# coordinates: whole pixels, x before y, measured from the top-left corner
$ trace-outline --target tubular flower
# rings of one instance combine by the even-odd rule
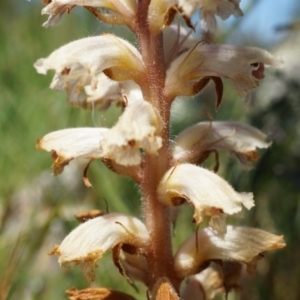
[[[216,29],[216,15],[222,18],[222,20],[226,20],[228,18],[232,15],[236,17],[244,16],[239,6],[240,0],[178,0],[178,4],[182,11],[185,16],[190,17],[197,9],[201,8],[201,25],[203,30],[213,33]]]
[[[94,273],[93,268],[96,267],[96,261],[101,258],[106,251],[113,248],[119,244],[128,244],[137,248],[143,248],[149,243],[149,235],[147,229],[141,221],[134,217],[118,213],[113,213],[102,216],[91,219],[80,225],[67,236],[60,245],[56,245],[50,255],[58,255],[60,265],[69,268],[80,265],[85,276],[90,280],[94,280]]]
[[[222,77],[230,79],[235,90],[241,96],[246,97],[250,91],[259,85],[259,80],[263,78],[264,67],[272,66],[273,67],[281,67],[282,60],[266,51],[258,48],[229,45],[212,45],[200,44],[189,51],[184,53],[174,60],[167,71],[165,90],[165,94],[169,97],[184,96],[191,96],[198,92],[198,88],[200,80],[206,77]]]
[[[178,249],[174,259],[175,263],[175,269],[178,276],[183,277],[196,273],[204,262],[215,259],[228,260],[235,260],[244,263],[248,265],[249,270],[254,267],[261,254],[267,251],[283,248],[285,244],[282,236],[278,236],[259,229],[241,227],[227,226],[227,230],[225,234],[219,234],[209,228],[199,230],[192,236],[185,241]]]
[[[159,184],[158,191],[160,201],[166,205],[175,206],[182,203],[184,199],[194,206],[195,210],[194,218],[197,224],[201,223],[205,215],[211,215],[210,226],[220,232],[226,231],[225,215],[233,215],[241,212],[243,205],[248,209],[254,206],[253,199],[253,195],[250,193],[238,193],[223,179],[214,173],[203,168],[190,164],[181,164],[171,168],[164,176]]]
[[[139,98],[140,94],[139,91],[133,91],[126,100],[128,105],[115,126],[111,128],[71,128],[52,132],[39,139],[36,146],[39,149],[54,153],[52,155],[55,160],[53,165],[54,171],[54,175],[60,174],[65,166],[73,159],[77,158],[98,159],[105,160],[106,164],[118,173],[132,177],[138,180],[136,174],[140,170],[130,169],[126,170],[119,165],[128,166],[140,165],[142,158],[141,149],[148,153],[155,155],[162,144],[159,134],[161,127],[160,121],[157,114],[151,104]],[[130,127],[126,126],[131,123]]]
[[[69,13],[72,8],[76,6],[81,6],[99,8],[106,8],[111,10],[116,11],[115,17],[124,19],[126,24],[130,25],[132,19],[135,19],[136,15],[137,8],[136,1],[132,0],[53,0],[42,10],[42,14],[47,14],[51,16],[48,19],[43,25],[45,27],[54,26],[58,24],[65,13]]]
[[[105,134],[101,144],[101,149],[104,157],[111,159],[117,163],[124,166],[137,165],[141,164],[141,156],[140,149],[142,149],[146,152],[151,154],[156,155],[158,150],[162,145],[161,137],[159,135],[161,129],[160,121],[157,114],[151,104],[145,101],[136,101],[128,105],[117,123],[110,131]]]
[[[144,76],[144,65],[140,53],[129,42],[109,34],[105,35],[85,38],[70,43],[54,51],[49,57],[40,59],[34,65],[39,74],[46,74],[49,69],[54,69],[56,72],[50,87],[55,90],[60,91],[66,91],[68,95],[68,99],[71,104],[77,105],[84,101],[86,96],[82,92],[86,86],[91,85],[93,89],[97,87],[98,79],[97,75],[101,73],[105,70],[117,70],[119,76],[123,81],[128,79],[137,80]]]
[[[38,140],[36,147],[41,150],[45,150],[52,153],[52,155],[55,160],[53,166],[54,171],[53,172],[55,176],[63,172],[64,166],[68,164],[72,159],[79,158],[84,158],[93,159],[102,158],[102,153],[100,149],[100,143],[103,138],[103,134],[110,130],[107,128],[70,128],[52,132],[46,135],[42,138]]]
[[[201,162],[211,150],[225,150],[233,153],[244,163],[255,162],[258,158],[257,148],[265,148],[269,147],[271,143],[267,143],[267,136],[257,129],[248,125],[236,122],[228,122],[215,121],[211,122],[200,122],[184,130],[175,138],[173,146],[173,161],[188,162],[192,163],[197,162]]]

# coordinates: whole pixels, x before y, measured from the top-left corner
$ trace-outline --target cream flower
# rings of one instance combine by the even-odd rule
[[[201,8],[201,26],[204,31],[214,32],[216,29],[216,15],[220,17],[224,20],[228,18],[232,15],[238,17],[243,16],[243,12],[241,10],[239,6],[240,0],[178,0],[179,7],[183,10],[183,14],[189,17],[198,9]]]
[[[280,67],[282,64],[282,60],[266,51],[258,48],[229,45],[213,45],[199,44],[198,46],[183,54],[173,61],[167,72],[165,88],[165,95],[171,98],[178,96],[191,96],[198,92],[199,88],[199,83],[203,78],[220,77],[229,78],[236,92],[243,97],[247,96],[249,92],[259,85],[259,80],[263,78],[264,67],[272,66],[273,67]]]
[[[93,268],[97,266],[96,261],[101,258],[105,252],[121,243],[124,244],[128,244],[134,247],[141,248],[145,247],[149,242],[149,235],[145,226],[141,221],[134,217],[118,213],[109,214],[91,219],[80,225],[67,236],[60,245],[56,245],[50,255],[57,255],[60,265],[69,268],[80,265],[85,276],[92,281],[94,278],[94,273]]]
[[[53,0],[42,10],[42,14],[47,14],[51,16],[48,19],[42,26],[47,27],[57,25],[57,24],[65,13],[69,13],[71,9],[75,6],[85,6],[97,8],[105,8],[110,9],[116,12],[115,17],[119,18],[123,17],[129,26],[136,15],[137,9],[136,1],[132,0]]]
[[[128,98],[128,105],[116,124],[111,129],[107,128],[70,128],[49,133],[37,141],[36,148],[50,152],[55,160],[53,165],[54,171],[54,175],[60,174],[63,170],[64,166],[68,164],[71,160],[76,158],[101,159],[105,162],[107,166],[117,173],[131,177],[139,182],[139,168],[130,168],[130,166],[135,166],[140,165],[142,158],[141,149],[150,154],[156,155],[158,150],[162,145],[161,138],[159,134],[161,127],[160,121],[157,114],[151,104],[143,100],[138,98],[139,91],[135,91],[131,93],[135,96]]]
[[[36,147],[41,150],[45,150],[52,153],[52,155],[55,160],[53,164],[54,171],[54,175],[60,174],[63,170],[65,165],[67,165],[72,159],[79,158],[97,159],[102,157],[102,153],[100,149],[100,143],[103,137],[103,134],[109,130],[108,128],[70,128],[52,132],[46,135],[42,138],[37,141]]]
[[[180,161],[181,163],[186,162],[195,163],[193,162],[201,163],[205,158],[209,151],[214,150],[225,150],[233,153],[244,163],[249,163],[258,159],[257,148],[266,148],[270,146],[270,142],[268,144],[266,135],[254,127],[244,124],[236,122],[230,122],[214,121],[212,122],[200,122],[184,130],[175,138],[172,151],[173,155],[173,162]]]
[[[141,162],[141,154],[140,149],[142,149],[149,154],[156,155],[158,150],[162,145],[162,140],[159,134],[162,127],[161,126],[158,115],[150,103],[143,101],[135,101],[128,105],[117,123],[110,131],[105,134],[101,144],[101,149],[104,157],[111,159],[117,163],[124,166],[139,165]]]
[[[97,76],[97,83],[96,88],[90,85],[85,87],[86,98],[84,106],[86,107],[93,108],[97,105],[99,105],[101,109],[105,110],[110,106],[113,101],[120,105],[120,101],[123,106],[129,105],[128,104],[131,100],[134,101],[138,99],[144,99],[140,87],[135,82],[131,80],[118,82],[112,80],[108,78],[105,74],[102,73]]]
[[[227,230],[225,234],[219,234],[209,228],[198,230],[196,234],[187,239],[179,248],[174,258],[175,266],[175,271],[180,278],[196,273],[204,262],[215,259],[228,260],[235,260],[247,264],[250,269],[255,266],[253,266],[260,257],[259,255],[264,252],[285,247],[285,243],[282,236],[278,236],[259,229],[241,227],[227,226]]]
[[[46,74],[49,69],[54,69],[56,72],[50,87],[55,90],[62,91],[66,90],[68,95],[68,99],[71,104],[77,105],[84,101],[86,97],[82,92],[86,86],[91,86],[94,90],[97,86],[98,80],[97,76],[105,70],[112,70],[118,73],[118,80],[139,80],[144,78],[144,65],[140,54],[137,49],[132,46],[129,42],[109,34],[85,38],[69,43],[54,51],[49,57],[45,58],[39,59],[34,65],[38,73]]]
[[[158,191],[160,201],[166,205],[175,206],[182,203],[185,200],[194,206],[195,210],[194,218],[197,224],[201,223],[205,215],[211,216],[210,222],[210,226],[219,232],[224,232],[226,229],[225,215],[233,215],[241,212],[243,205],[248,209],[254,206],[253,197],[252,193],[238,193],[223,179],[214,173],[203,168],[190,164],[180,164],[170,169],[164,176],[159,184]]]

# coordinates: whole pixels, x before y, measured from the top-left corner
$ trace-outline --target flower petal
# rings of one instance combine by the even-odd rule
[[[146,260],[144,256],[137,254],[131,254],[124,251],[123,250],[123,254],[124,258],[122,260],[122,264],[127,273],[130,277],[140,281],[147,285],[147,282],[149,282],[149,268]]]
[[[132,100],[143,99],[143,96],[139,85],[138,85],[132,80],[118,82],[110,79],[102,73],[97,76],[97,83],[96,88],[90,85],[85,87],[85,92],[87,96],[85,104],[86,107],[93,108],[98,104],[100,104],[100,108],[104,110],[108,108],[113,101],[119,102],[120,100],[124,102],[124,96],[126,97],[126,101],[128,102]],[[122,103],[124,105],[129,103]]]
[[[195,299],[200,300],[213,299],[219,292],[223,291],[223,279],[221,274],[223,273],[221,267],[217,264],[212,262],[209,267],[197,274],[190,277],[187,282],[182,294],[182,299],[185,300]]]
[[[193,205],[195,209],[195,213],[194,217],[197,224],[201,223],[204,216],[208,215],[212,216],[211,225],[217,230],[222,232],[225,222],[222,222],[222,218],[224,218],[224,214],[231,215],[239,213],[242,209],[242,205],[249,209],[254,205],[252,193],[238,193],[223,179],[214,173],[203,168],[190,164],[181,164],[171,168],[166,174],[165,174],[160,183],[158,188],[158,192],[160,200],[163,204],[174,206],[182,203],[182,200],[186,200]]]
[[[104,133],[110,129],[104,128],[70,128],[52,132],[46,135],[42,138],[37,141],[36,147],[41,150],[45,150],[49,152],[53,152],[53,156],[55,159],[53,166],[55,175],[60,174],[63,170],[64,166],[69,163],[72,159],[79,158],[83,158],[94,159],[101,158],[100,142],[103,137]]]
[[[166,24],[166,20],[168,19],[168,12],[171,7],[175,4],[175,0],[152,0],[150,3],[148,11],[148,19],[150,30],[153,32],[159,32],[164,28]],[[171,13],[174,14],[175,12]]]
[[[145,226],[141,221],[134,217],[118,213],[109,214],[91,219],[80,225],[69,234],[63,241],[60,246],[56,246],[50,255],[58,255],[60,265],[67,267],[73,267],[80,264],[83,270],[84,275],[90,280],[93,280],[94,276],[93,268],[97,260],[100,259],[105,252],[120,243],[129,244],[136,247],[145,247],[149,241],[149,235]]]
[[[74,6],[87,6],[111,9],[116,11],[127,18],[129,20],[134,19],[136,14],[137,8],[136,1],[132,0],[53,0],[42,10],[42,14],[47,14],[51,16],[48,19],[43,25],[45,27],[53,26],[57,25],[64,13],[68,13]]]
[[[229,45],[213,45],[199,44],[196,48],[184,53],[174,60],[167,71],[165,93],[168,96],[187,96],[194,95],[197,91],[197,82],[202,78],[211,76],[229,78],[232,82],[234,88],[239,95],[245,96],[253,89],[258,86],[259,81],[262,77],[261,71],[257,73],[258,69],[262,70],[262,66],[280,67],[282,64],[282,60],[266,51],[258,48]]]
[[[173,153],[173,161],[188,162],[201,162],[201,159],[206,152],[212,150],[225,150],[234,153],[243,163],[249,163],[256,160],[258,156],[256,149],[269,147],[271,143],[267,143],[267,136],[256,128],[248,125],[236,122],[230,122],[215,121],[211,122],[200,122],[182,131],[174,140]]]
[[[45,58],[39,59],[34,65],[38,73],[46,74],[49,69],[54,69],[56,72],[50,87],[55,90],[61,91],[66,90],[68,94],[68,99],[73,105],[77,105],[85,99],[85,95],[82,92],[85,86],[91,85],[93,89],[97,87],[98,79],[97,75],[104,70],[112,68],[119,73],[120,80],[138,80],[144,77],[144,65],[140,54],[136,48],[126,41],[109,34],[105,35],[85,38],[70,43],[54,51],[49,57]]]
[[[157,154],[157,150],[162,146],[162,141],[159,135],[161,128],[158,116],[151,104],[145,101],[134,101],[133,103],[129,103],[128,107],[127,107],[117,123],[110,131],[105,134],[101,144],[101,148],[103,152],[103,156],[112,160],[121,165],[129,166],[133,165],[137,165],[141,163],[141,156],[140,149],[144,149],[147,153],[155,155]]]
[[[259,229],[241,227],[227,226],[227,230],[225,234],[218,234],[210,228],[199,230],[179,247],[174,259],[175,265],[175,270],[178,276],[182,278],[190,274],[196,273],[204,262],[212,259],[233,260],[248,264],[254,263],[259,259],[259,255],[263,252],[278,249],[285,247],[285,243],[282,236],[278,236]]]

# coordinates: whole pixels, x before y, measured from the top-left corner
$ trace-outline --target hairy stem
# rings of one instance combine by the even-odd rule
[[[162,128],[161,136],[163,141],[163,145],[157,156],[149,155],[145,155],[144,168],[144,175],[141,185],[141,189],[143,201],[142,209],[145,223],[150,234],[151,240],[148,251],[147,256],[149,267],[149,272],[151,276],[149,284],[150,288],[154,285],[157,280],[162,277],[167,277],[174,283],[173,261],[171,239],[171,226],[169,209],[158,201],[157,192],[158,185],[162,177],[168,169],[170,161],[169,156],[169,131],[170,109],[170,102],[165,100],[163,93],[165,78],[165,66],[164,62],[162,34],[153,34],[149,29],[147,21],[147,17],[149,1],[142,0],[138,3],[139,7],[137,36],[141,53],[146,67],[147,77],[147,83],[143,89],[144,96],[157,110],[160,116],[162,123]]]

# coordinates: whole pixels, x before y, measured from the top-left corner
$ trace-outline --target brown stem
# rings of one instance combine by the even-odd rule
[[[164,62],[162,34],[153,34],[149,29],[147,18],[149,4],[150,0],[141,0],[138,4],[139,9],[138,13],[137,32],[137,36],[141,53],[145,64],[147,75],[147,84],[142,87],[144,96],[157,110],[161,118],[163,127],[161,134],[163,145],[157,156],[150,155],[146,154],[144,164],[144,175],[141,184],[141,189],[143,201],[142,209],[145,223],[149,232],[151,240],[147,254],[149,269],[151,276],[149,284],[150,290],[160,277],[167,277],[175,285],[174,281],[172,246],[171,243],[171,226],[169,209],[158,201],[157,190],[158,185],[162,177],[168,169],[170,165],[169,150],[169,131],[170,109],[170,102],[165,100],[163,93],[165,78],[165,66]]]

